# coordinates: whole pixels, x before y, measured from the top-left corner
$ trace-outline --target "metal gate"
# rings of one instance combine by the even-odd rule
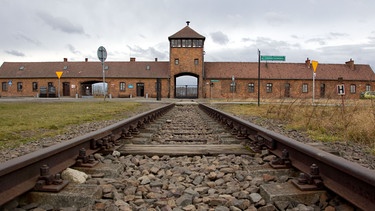
[[[198,98],[198,86],[196,85],[177,85],[175,91],[175,98]]]

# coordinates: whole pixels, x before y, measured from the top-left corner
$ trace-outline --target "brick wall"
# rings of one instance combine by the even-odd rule
[[[203,92],[203,78],[202,74],[203,68],[203,48],[170,48],[170,62],[171,90],[171,97],[174,98],[175,81],[175,77],[181,74],[187,73],[191,73],[198,76],[199,89],[198,94],[200,98],[204,97]],[[175,65],[175,59],[178,59],[179,63]],[[195,63],[195,59],[198,59],[198,64]]]

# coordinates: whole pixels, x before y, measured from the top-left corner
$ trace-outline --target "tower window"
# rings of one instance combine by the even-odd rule
[[[178,58],[174,60],[176,61],[174,62],[176,66],[177,65],[179,64],[179,59]]]
[[[199,64],[199,59],[194,59],[194,64],[197,65]]]

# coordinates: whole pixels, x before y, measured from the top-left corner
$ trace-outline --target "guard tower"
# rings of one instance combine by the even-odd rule
[[[170,44],[170,90],[172,93],[172,98],[203,98],[203,91],[204,67],[204,45],[205,37],[201,35],[189,27],[190,22],[186,21],[187,25],[182,29],[176,33],[168,37]],[[187,96],[181,96],[180,93],[176,92],[176,78],[184,75],[192,76],[197,78],[197,85],[195,94]]]

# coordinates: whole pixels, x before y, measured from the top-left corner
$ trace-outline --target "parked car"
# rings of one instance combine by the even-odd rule
[[[375,99],[375,91],[367,91],[363,93],[363,98],[362,96],[362,92],[361,94],[361,98],[368,99]]]

